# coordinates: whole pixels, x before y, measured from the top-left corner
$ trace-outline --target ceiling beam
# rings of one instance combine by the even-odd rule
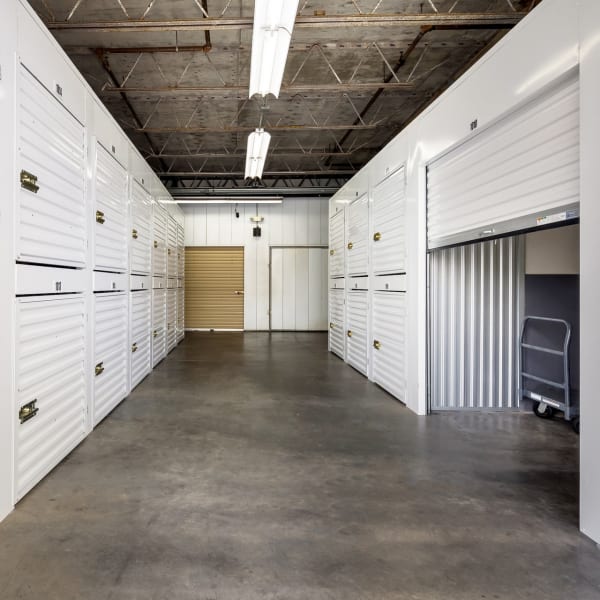
[[[415,89],[413,83],[383,81],[381,82],[356,82],[328,84],[323,83],[283,85],[280,92],[287,95],[314,92],[330,92],[335,93],[369,91],[378,90],[407,91]],[[200,94],[236,94],[242,97],[248,97],[248,86],[238,85],[227,85],[223,86],[125,86],[121,87],[107,86],[102,89],[101,93],[112,94],[110,93],[169,94],[187,93]]]
[[[157,127],[133,128],[134,131],[146,134],[162,134],[179,133],[190,134],[221,133],[225,134],[251,132],[255,131],[256,126],[226,126],[224,127]],[[345,131],[350,129],[355,130],[372,130],[376,129],[377,125],[362,124],[358,125],[347,125],[341,124],[339,125],[265,125],[269,132],[288,131],[294,132],[311,131]]]
[[[509,26],[517,24],[527,13],[523,12],[511,12],[507,13],[478,13],[384,14],[371,13],[347,15],[297,16],[294,28],[384,27],[411,27],[455,25]],[[218,18],[204,18],[200,20],[166,20],[162,21],[138,20],[82,22],[46,22],[47,27],[51,30],[61,31],[136,32],[144,31],[148,32],[242,30],[253,29],[253,17],[229,18]]]
[[[354,175],[357,171],[347,169],[341,170],[337,169],[309,171],[272,171],[264,172],[262,178],[285,177],[291,177],[295,178],[308,176],[327,177],[350,176]],[[162,178],[193,179],[201,177],[215,179],[218,178],[235,178],[244,177],[244,171],[226,172],[184,171],[174,172],[165,171],[155,173]]]
[[[210,152],[188,153],[171,153],[145,154],[145,158],[174,159],[215,158],[213,159],[245,159],[246,155],[246,151],[242,152],[233,152],[229,153],[225,152]],[[272,147],[270,155],[276,157],[293,157],[297,158],[324,157],[347,157],[352,155],[354,151],[343,152],[313,151],[292,151],[280,150]]]

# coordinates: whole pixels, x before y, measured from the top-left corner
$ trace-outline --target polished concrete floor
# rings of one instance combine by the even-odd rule
[[[325,334],[191,334],[75,452],[19,504],[15,512],[0,525],[0,599],[5,600],[322,600],[441,600],[502,599],[559,600],[600,599],[600,550],[577,530],[577,438],[564,422],[544,422],[529,414],[437,415],[420,419],[327,351]]]

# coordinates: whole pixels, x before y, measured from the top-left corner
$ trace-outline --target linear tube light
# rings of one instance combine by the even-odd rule
[[[266,97],[269,93],[278,98],[282,82],[294,24],[298,8],[299,0],[255,0],[249,93],[250,98],[257,94]]]
[[[176,199],[159,201],[163,204],[240,204],[238,205],[248,204],[252,205],[257,204],[281,204],[283,200],[282,196],[244,197],[213,197],[215,196],[201,197],[189,196],[184,199],[178,200]]]
[[[245,179],[261,179],[270,141],[271,135],[262,129],[256,129],[256,131],[250,134],[248,138],[245,172]]]

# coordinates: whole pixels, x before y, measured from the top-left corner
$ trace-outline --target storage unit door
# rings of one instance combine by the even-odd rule
[[[152,291],[152,364],[154,368],[166,355],[166,290],[157,288]]]
[[[153,211],[153,235],[152,260],[152,272],[156,275],[166,275],[167,269],[166,243],[168,216],[167,212],[159,205],[155,203]]]
[[[346,262],[348,274],[353,275],[366,275],[368,270],[368,195],[365,194],[348,206],[348,229],[346,249]]]
[[[138,291],[130,294],[131,327],[130,370],[131,389],[135,388],[141,381],[151,370],[151,291]]]
[[[16,259],[25,262],[81,267],[85,266],[86,256],[85,165],[84,140],[84,128],[25,68],[21,67],[19,81],[18,142],[20,182],[18,197],[16,240]]]
[[[578,215],[579,191],[579,84],[577,78],[571,78],[475,136],[432,163],[428,167],[427,198],[428,245],[431,249],[488,237],[497,237],[504,234],[569,219]]]
[[[177,229],[177,254],[178,268],[177,266],[178,275],[181,279],[184,275],[185,267],[185,235],[183,226],[178,224]]]
[[[345,343],[346,337],[344,329],[344,289],[329,289],[329,350],[337,355],[344,360],[345,354]]]
[[[372,199],[372,255],[373,273],[378,274],[397,273],[404,272],[406,267],[405,212],[405,168],[401,168],[375,186]]]
[[[128,390],[128,300],[127,293],[110,293],[100,294],[96,293],[93,300],[94,312],[94,400],[93,422],[95,426],[126,397]]]
[[[239,330],[244,328],[244,247],[187,247],[185,262],[185,328],[190,329],[230,329]]]
[[[15,435],[15,500],[19,500],[75,447],[86,435],[86,409],[85,346],[86,310],[84,297],[77,295],[66,296],[21,298],[16,301],[16,344],[15,348],[16,390],[16,409],[19,413]]]
[[[430,287],[429,315],[430,331],[429,349],[430,403],[431,410],[464,409],[505,409],[518,407],[518,355],[517,348],[522,301],[523,261],[522,240],[513,237],[430,252],[429,257]]]
[[[347,294],[346,301],[347,317],[346,344],[346,358],[347,362],[359,371],[366,375],[368,366],[367,335],[368,291],[352,291]]]
[[[176,333],[178,342],[182,340],[184,336],[184,324],[185,296],[183,287],[177,287],[177,320]]]
[[[128,188],[128,173],[102,145],[96,144],[95,200],[94,247],[94,269],[107,271],[122,272],[127,271],[128,257],[127,228]]]
[[[178,275],[178,267],[177,248],[178,244],[177,229],[177,222],[169,215],[167,229],[167,275],[171,278],[176,278]]]
[[[270,325],[272,330],[327,331],[327,249],[318,247],[308,248],[291,248],[272,248],[271,253],[270,286],[270,304],[271,314]]]
[[[130,241],[130,269],[132,273],[139,274],[150,274],[151,270],[152,226],[152,212],[151,197],[138,182],[134,180],[132,187],[132,204],[131,208],[132,226]]]
[[[374,382],[378,384],[400,400],[405,402],[406,378],[406,293],[400,292],[375,291],[373,295],[372,330],[372,342],[373,348],[372,355],[373,365],[372,378]]]
[[[170,352],[176,345],[177,333],[176,329],[177,321],[177,288],[167,289],[167,296],[166,303],[167,301],[166,312],[167,327],[166,336],[167,352]]]
[[[330,277],[344,277],[345,262],[344,260],[345,254],[345,239],[344,235],[345,231],[345,215],[343,210],[333,215],[330,220],[329,237],[329,271]]]

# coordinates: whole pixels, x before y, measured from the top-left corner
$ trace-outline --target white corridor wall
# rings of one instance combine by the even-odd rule
[[[238,206],[239,218],[235,218],[235,205],[181,205],[185,216],[185,246],[245,246],[244,267],[244,330],[269,330],[269,247],[274,246],[315,246],[328,244],[328,198],[288,198],[281,204],[258,204],[258,214],[265,219],[261,224],[262,234],[260,238],[253,238],[250,217],[256,215],[256,204]]]

